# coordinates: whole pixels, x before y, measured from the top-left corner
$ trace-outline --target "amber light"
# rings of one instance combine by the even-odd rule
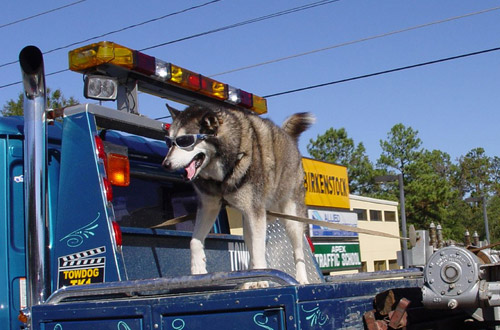
[[[129,186],[130,182],[130,166],[128,157],[124,155],[113,153],[108,153],[107,158],[107,174],[110,181],[112,185],[119,186]]]

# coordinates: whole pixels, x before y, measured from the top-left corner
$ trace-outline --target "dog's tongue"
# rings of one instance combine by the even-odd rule
[[[186,176],[188,180],[191,180],[194,176],[196,171],[195,160],[194,160],[185,168],[186,172]]]

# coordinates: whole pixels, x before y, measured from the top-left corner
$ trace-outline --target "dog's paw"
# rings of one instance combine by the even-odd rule
[[[249,289],[268,288],[269,286],[269,282],[267,281],[259,281],[257,282],[248,282],[244,283],[241,287],[241,289],[247,290]]]
[[[299,283],[303,285],[308,284],[309,284],[308,277],[307,279],[307,274],[300,274],[298,273],[296,277],[296,279]]]
[[[191,274],[196,275],[203,274],[207,274],[207,271],[205,265],[192,265],[191,268]]]
[[[191,274],[195,275],[202,274],[207,274],[206,265],[206,259],[204,258],[198,259],[198,260],[193,258],[191,261]]]
[[[303,285],[305,284],[309,284],[309,282],[307,276],[307,272],[305,266],[306,265],[302,262],[303,263],[297,263],[296,268],[296,279],[299,283]]]

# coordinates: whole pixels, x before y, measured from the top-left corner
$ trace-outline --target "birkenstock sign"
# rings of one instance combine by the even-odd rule
[[[304,170],[304,184],[306,191],[305,201],[307,206],[314,206],[350,209],[349,198],[349,193],[347,169],[346,167],[330,163],[315,160],[307,158],[302,158]]]

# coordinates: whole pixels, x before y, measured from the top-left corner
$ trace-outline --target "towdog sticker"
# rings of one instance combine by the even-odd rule
[[[95,283],[100,283],[104,282],[105,274],[105,263],[106,257],[102,256],[106,251],[105,246],[64,256],[58,258],[58,288],[67,286],[80,285]]]

